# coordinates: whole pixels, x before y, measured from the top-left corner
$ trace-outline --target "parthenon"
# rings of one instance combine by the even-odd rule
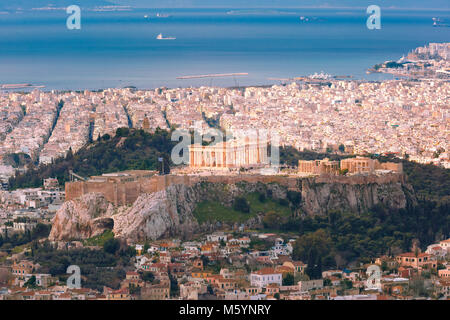
[[[263,165],[268,164],[267,145],[268,147],[267,141],[260,141],[258,137],[254,139],[249,139],[249,136],[242,139],[216,143],[216,144],[208,146],[203,146],[199,144],[194,144],[189,146],[190,162],[190,168],[220,169],[235,168],[243,168],[263,166]]]

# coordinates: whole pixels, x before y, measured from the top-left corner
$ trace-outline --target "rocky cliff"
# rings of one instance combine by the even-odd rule
[[[69,201],[64,203],[55,216],[52,223],[52,229],[49,236],[49,240],[56,240],[63,239],[65,240],[90,238],[100,234],[107,229],[112,229],[114,222],[111,217],[114,211],[113,205],[105,200],[101,194],[92,193],[84,195],[75,201]]]
[[[357,183],[352,184],[336,182],[318,182],[314,179],[303,179],[301,184],[302,200],[302,208],[304,212],[311,215],[316,214],[325,214],[334,210],[361,213],[366,212],[375,205],[380,204],[390,209],[397,209],[406,208],[408,204],[415,205],[417,201],[412,186],[408,184],[399,182],[379,183],[365,183],[361,184]]]
[[[223,206],[230,207],[236,197],[255,192],[269,194],[274,200],[287,198],[288,186],[272,183],[260,183],[239,182],[231,184],[207,182],[203,181],[190,186],[179,184],[170,186],[164,190],[150,194],[143,194],[130,206],[115,207],[110,203],[99,193],[87,194],[79,198],[66,202],[56,215],[54,219],[50,239],[55,240],[84,239],[97,235],[108,229],[112,229],[116,236],[134,240],[155,239],[173,236],[188,238],[196,232],[201,231],[211,231],[224,225],[220,222],[199,224],[193,214],[195,209],[200,202],[207,201],[220,202]],[[361,213],[380,203],[391,209],[398,209],[415,204],[416,200],[412,187],[404,182],[395,180],[386,182],[345,180],[341,181],[324,181],[314,178],[298,178],[295,188],[289,187],[293,191],[297,191],[301,196],[299,211],[308,215],[325,214],[334,210]],[[253,226],[259,225],[261,216],[251,218],[247,223]]]

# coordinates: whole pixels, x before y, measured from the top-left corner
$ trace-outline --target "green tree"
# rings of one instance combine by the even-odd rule
[[[214,295],[214,291],[212,286],[209,284],[207,286],[207,290],[208,294],[213,295]]]
[[[310,257],[312,248],[314,256],[324,257],[330,253],[330,248],[332,248],[332,242],[326,231],[323,229],[319,229],[312,233],[304,234],[296,241],[294,245],[293,258],[296,260],[306,261]]]
[[[170,295],[171,297],[175,297],[179,295],[179,288],[177,279],[171,274],[169,272],[170,286]]]
[[[246,199],[242,197],[237,197],[234,201],[233,205],[233,209],[244,213],[249,213],[250,211],[250,206]]]
[[[120,242],[118,239],[112,238],[107,240],[106,240],[103,246],[104,251],[111,254],[114,254],[119,250],[120,246]]]
[[[151,272],[143,272],[142,275],[142,279],[147,282],[153,282],[155,278],[153,273]]]
[[[285,286],[290,286],[294,285],[294,278],[293,274],[289,273],[285,274],[285,275],[282,280],[282,285]]]
[[[74,156],[73,153],[72,149],[70,146],[69,149],[66,155],[66,156],[65,160],[68,161],[72,161]]]
[[[269,211],[271,212],[266,213],[263,219],[263,223],[266,228],[273,229],[278,229],[284,221],[283,216],[282,214],[274,211]]]
[[[265,203],[266,201],[266,195],[263,193],[259,193],[258,195],[258,199],[261,203]]]
[[[309,277],[311,279],[321,279],[322,277],[322,256],[317,246],[313,246],[308,249],[308,251],[307,266],[305,270],[305,272]]]
[[[341,279],[341,285],[345,291],[346,290],[351,289],[353,286],[353,284],[351,280],[347,279],[343,279],[342,281]]]
[[[118,128],[116,131],[116,136],[119,137],[125,137],[129,135],[130,131],[130,129],[125,127],[121,128]]]
[[[296,191],[288,190],[287,195],[287,197],[290,202],[293,206],[294,208],[298,208],[300,206],[301,202],[301,193]]]
[[[204,268],[208,266],[210,262],[209,258],[207,256],[203,255],[201,255],[200,259],[202,260],[203,266]]]
[[[36,278],[33,274],[33,276],[31,276],[29,280],[24,284],[24,287],[31,288],[35,288],[37,287],[36,282]]]

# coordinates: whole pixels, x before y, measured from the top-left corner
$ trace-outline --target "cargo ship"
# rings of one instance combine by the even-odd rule
[[[174,40],[177,38],[173,37],[162,37],[164,36],[160,33],[156,38],[158,40]]]
[[[170,16],[171,15],[158,13],[157,12],[156,17],[161,18],[169,18]]]
[[[439,18],[433,18],[431,19],[435,22],[433,22],[433,27],[450,27],[450,25],[443,23],[442,22]]]

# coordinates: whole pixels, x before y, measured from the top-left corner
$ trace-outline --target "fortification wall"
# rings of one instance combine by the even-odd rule
[[[134,203],[140,194],[146,193],[149,194],[164,190],[170,185],[179,184],[190,186],[200,182],[205,182],[229,184],[235,184],[239,182],[256,183],[260,182],[265,184],[276,183],[285,186],[291,190],[299,190],[303,180],[307,179],[312,180],[316,183],[330,183],[349,184],[353,185],[358,184],[383,184],[399,182],[403,183],[405,179],[403,174],[395,173],[389,173],[382,175],[360,175],[348,176],[324,175],[306,178],[295,176],[269,175],[223,175],[201,176],[173,175],[155,176],[137,181],[123,183],[107,182],[94,182],[84,181],[70,182],[65,184],[66,197],[66,201],[72,200],[81,196],[87,193],[100,193],[104,195],[107,200],[117,205],[125,205]]]
[[[403,173],[403,165],[401,162],[397,163],[389,162],[385,162],[387,163],[381,163],[381,168],[385,170],[389,170],[400,173]]]
[[[315,183],[335,183],[355,185],[358,184],[383,184],[394,183],[398,182],[403,183],[405,182],[405,178],[403,174],[397,173],[388,173],[381,175],[352,175],[348,176],[328,175],[323,175],[315,177]]]

